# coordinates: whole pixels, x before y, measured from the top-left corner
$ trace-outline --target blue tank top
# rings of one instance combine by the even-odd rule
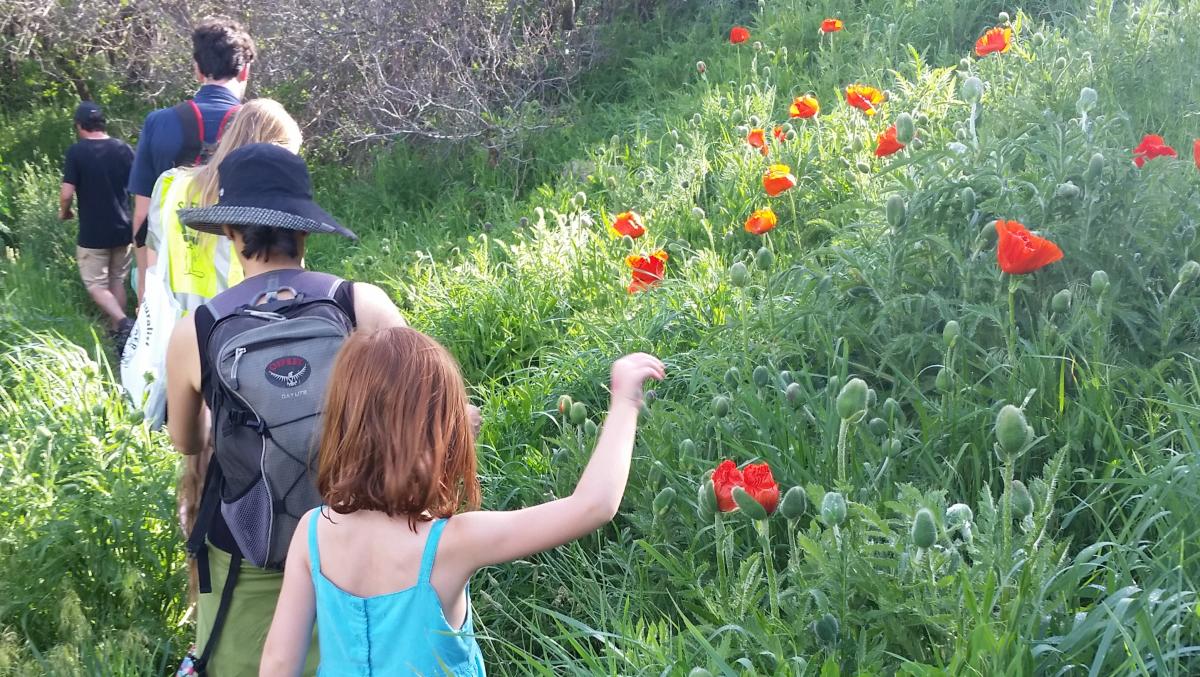
[[[308,538],[312,577],[315,591],[320,658],[319,677],[362,677],[390,675],[419,675],[425,677],[457,676],[484,677],[485,673],[481,651],[474,636],[468,586],[467,614],[462,629],[455,631],[446,620],[439,596],[430,579],[438,545],[446,520],[436,519],[429,529],[416,585],[396,592],[364,598],[343,591],[321,573],[317,536],[317,521],[323,517],[318,512],[311,517]]]

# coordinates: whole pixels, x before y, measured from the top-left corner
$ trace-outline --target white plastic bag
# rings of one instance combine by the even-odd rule
[[[182,311],[166,288],[158,266],[151,266],[145,278],[146,289],[120,363],[120,371],[122,386],[135,405],[143,410],[146,422],[154,429],[160,428],[165,418],[166,408],[166,352],[170,336],[176,322],[182,315]]]

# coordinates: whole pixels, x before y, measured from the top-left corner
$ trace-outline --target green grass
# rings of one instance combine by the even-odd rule
[[[550,131],[529,137],[519,172],[469,152],[396,148],[379,154],[369,170],[318,167],[319,199],[362,236],[362,243],[316,242],[312,266],[386,284],[412,323],[442,341],[457,355],[485,413],[480,453],[487,507],[512,507],[570,492],[595,440],[556,414],[557,396],[570,393],[599,423],[608,364],[625,351],[647,350],[663,356],[671,372],[644,416],[630,487],[614,525],[561,550],[480,573],[472,587],[490,669],[497,674],[686,674],[698,665],[716,674],[1190,674],[1196,672],[1200,467],[1200,286],[1176,276],[1185,261],[1196,258],[1200,176],[1189,155],[1200,130],[1200,82],[1191,63],[1200,43],[1200,2],[1028,3],[1022,13],[996,3],[872,0],[851,11],[836,3],[780,2],[753,12],[720,11],[693,22],[660,21],[609,38],[620,58],[589,77]],[[19,250],[0,265],[4,368],[0,375],[0,472],[7,496],[0,525],[0,674],[160,674],[187,642],[180,539],[171,517],[175,459],[162,436],[142,430],[111,384],[70,259],[69,238],[48,213],[58,178],[46,163],[10,169],[4,203]],[[810,507],[800,519],[771,518],[765,560],[761,534],[739,514],[706,521],[696,514],[697,486],[721,458],[769,462],[782,487],[803,486]],[[801,185],[778,199],[763,198],[760,177],[767,161],[746,146],[737,129],[751,118],[782,123],[790,97],[807,90],[822,99],[821,124],[796,121],[797,139],[772,147],[771,160],[790,164]],[[1012,286],[996,267],[993,218],[1017,219],[1061,245],[1066,258]],[[644,214],[649,231],[631,251],[668,250],[667,279],[649,293],[627,295],[629,244],[608,236],[603,221],[628,208]],[[972,138],[958,63],[1001,9],[1014,14],[1015,50],[970,62],[968,71],[988,84]],[[839,481],[837,391],[852,377],[864,378],[876,395],[866,420],[846,426],[847,479]],[[1015,458],[996,453],[992,426],[1005,403],[1022,406],[1037,440]],[[903,110],[919,114],[923,148],[875,160],[873,138]],[[892,97],[874,121],[844,106],[837,92],[856,80],[890,90]],[[1181,155],[1134,168],[1129,151],[1145,133],[1162,133]],[[938,542],[923,552],[910,543],[910,523],[921,506],[936,515]],[[846,494],[850,516],[835,530],[818,518],[822,496],[832,489]],[[750,211],[771,204],[780,225],[761,239],[740,228]],[[1018,521],[1003,489],[1011,477],[1028,485],[1035,511]],[[946,508],[969,504],[975,515],[970,543],[947,530]],[[733,22],[747,24],[765,49],[729,46],[724,36]],[[838,620],[838,642],[819,641],[812,624],[827,613]],[[832,14],[845,19],[847,31],[820,41],[815,28]],[[906,203],[904,222],[890,228],[883,203],[894,194]],[[1085,123],[1074,105],[1085,85],[1100,94]],[[747,262],[750,285],[733,286],[728,268]],[[730,398],[732,413],[715,418],[709,404],[718,394]],[[769,569],[781,590],[776,614],[767,598]],[[1056,313],[1050,298],[1070,288],[1071,306]],[[942,340],[949,319],[962,325],[953,347]],[[1084,177],[1095,153],[1105,158],[1100,177]],[[668,486],[676,498],[660,512],[652,502]],[[763,246],[775,254],[769,270],[753,264]],[[1105,270],[1112,284],[1102,293],[1090,280]],[[756,366],[767,367],[766,385],[751,380]]]

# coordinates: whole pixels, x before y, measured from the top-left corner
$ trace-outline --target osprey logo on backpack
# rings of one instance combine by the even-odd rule
[[[269,362],[264,371],[270,383],[281,388],[294,388],[304,383],[310,375],[310,363],[302,357],[293,355],[278,358]]]

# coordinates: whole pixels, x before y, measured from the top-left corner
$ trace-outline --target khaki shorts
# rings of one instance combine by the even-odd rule
[[[121,288],[128,278],[132,261],[132,250],[130,244],[115,248],[95,249],[76,246],[76,258],[84,285],[89,290],[94,288],[117,289]]]

